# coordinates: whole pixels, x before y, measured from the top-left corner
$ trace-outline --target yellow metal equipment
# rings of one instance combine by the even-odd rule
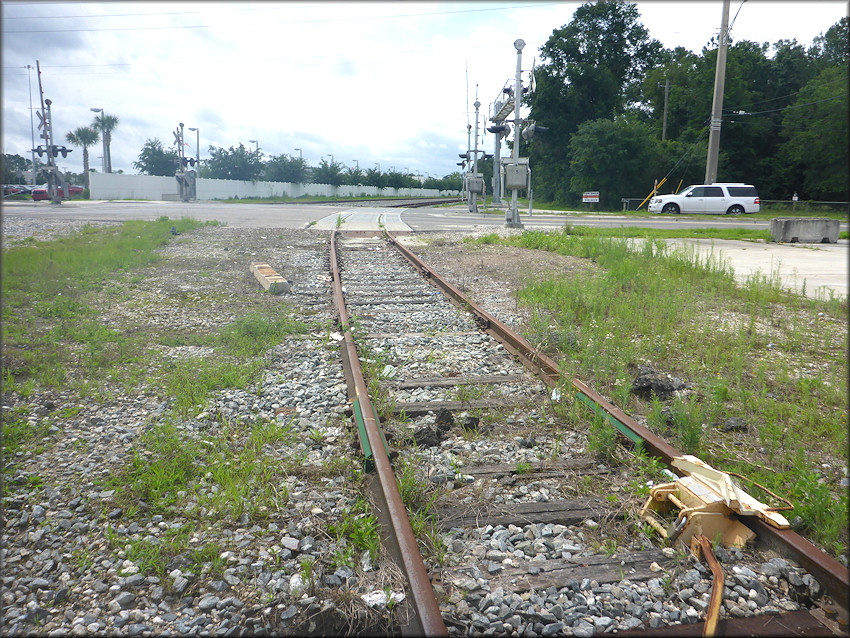
[[[640,513],[641,517],[672,543],[677,541],[689,547],[693,535],[701,534],[712,540],[719,539],[721,545],[741,547],[756,535],[750,529],[731,517],[733,513],[746,516],[757,516],[775,527],[782,529],[790,527],[786,518],[733,484],[730,475],[713,468],[694,456],[686,455],[673,459],[671,464],[685,474],[674,482],[659,485],[651,489],[650,497]],[[679,510],[676,520],[667,528],[660,523],[656,514],[667,515],[675,509]]]

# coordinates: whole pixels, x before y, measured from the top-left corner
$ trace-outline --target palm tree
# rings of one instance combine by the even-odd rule
[[[110,143],[111,145],[111,132],[117,127],[119,120],[117,116],[107,115],[101,111],[93,120],[92,127],[102,131],[104,142],[106,158],[104,158],[105,172],[112,173]]]
[[[78,127],[76,130],[66,133],[66,141],[70,144],[83,147],[83,157],[85,181],[85,186],[88,190],[90,186],[89,181],[89,160],[88,147],[96,144],[99,140],[99,133],[96,129],[89,127]]]

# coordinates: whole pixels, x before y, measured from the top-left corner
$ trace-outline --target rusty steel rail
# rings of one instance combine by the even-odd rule
[[[451,300],[474,315],[476,322],[489,334],[495,338],[533,370],[537,371],[548,387],[557,387],[562,381],[562,375],[556,363],[550,358],[536,349],[524,338],[476,304],[459,290],[435,272],[384,229],[385,236],[421,274],[446,293]],[[790,529],[780,530],[755,517],[739,516],[738,520],[752,529],[763,542],[792,557],[816,578],[833,598],[844,614],[848,614],[848,593],[850,589],[850,570]],[[661,459],[669,465],[672,459],[683,454],[577,379],[572,378],[570,384],[577,397],[610,422],[625,436],[636,443],[641,443],[647,452]]]
[[[392,525],[391,536],[397,544],[398,558],[407,578],[413,606],[416,613],[408,629],[411,635],[442,636],[448,635],[437,601],[422,558],[384,446],[383,436],[374,413],[350,328],[339,271],[336,244],[337,231],[333,231],[330,244],[330,267],[334,301],[338,310],[340,323],[344,333],[344,351],[343,362],[349,368],[345,376],[354,382],[354,393],[365,428],[385,508]]]

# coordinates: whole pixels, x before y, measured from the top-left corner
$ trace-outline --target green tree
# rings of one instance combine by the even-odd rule
[[[303,159],[285,154],[273,156],[265,164],[264,176],[269,181],[296,183],[304,183],[306,180],[306,165]]]
[[[848,199],[848,177],[850,170],[848,163],[848,103],[847,82],[848,70],[846,64],[828,67],[802,88],[791,107],[784,111],[782,130],[787,140],[782,148],[782,155],[788,167],[796,167],[799,181],[792,181],[783,185],[783,195],[787,196],[796,190],[802,197],[844,201]]]
[[[850,34],[850,19],[844,16],[824,34],[820,35],[813,39],[813,44],[808,54],[819,61],[824,65],[833,65],[846,64],[850,53],[850,43],[847,38]]]
[[[210,158],[203,176],[215,179],[223,179],[253,181],[257,181],[262,173],[263,166],[256,152],[246,148],[241,142],[237,149],[232,146],[228,149],[213,146],[209,147]]]
[[[357,167],[346,169],[345,179],[345,183],[353,186],[362,185],[365,177],[363,171]]]
[[[77,146],[82,147],[83,151],[84,179],[85,188],[90,188],[90,183],[89,158],[88,147],[96,144],[99,140],[99,132],[95,129],[91,127],[79,127],[73,131],[66,133],[66,141],[70,144]]]
[[[31,167],[32,162],[21,156],[16,154],[4,154],[2,163],[3,167],[3,184],[17,184],[23,182],[23,173]]]
[[[571,139],[569,150],[570,167],[572,175],[569,187],[577,200],[584,191],[593,190],[600,192],[601,207],[618,209],[623,197],[632,197],[649,192],[661,164],[658,143],[651,127],[642,123],[631,123],[624,117],[619,117],[614,120],[602,119],[582,123]]]
[[[113,115],[108,115],[102,112],[93,119],[91,127],[101,132],[105,145],[105,149],[106,157],[103,164],[106,168],[105,172],[112,173],[111,154],[111,149],[112,133],[119,123],[118,117]]]
[[[367,185],[379,188],[383,188],[386,183],[384,175],[376,168],[371,168],[366,170],[364,182]]]
[[[661,59],[663,48],[640,23],[636,3],[601,1],[580,5],[567,25],[555,30],[541,49],[542,63],[535,72],[535,90],[526,100],[530,107],[530,118],[550,130],[546,135],[534,140],[530,147],[534,189],[539,199],[563,202],[569,200],[571,175],[567,151],[570,139],[581,123],[602,118],[612,118],[623,111],[627,105],[640,100],[641,84],[644,73]]]
[[[343,166],[340,162],[333,161],[329,163],[326,159],[322,158],[318,167],[314,170],[313,175],[314,183],[321,184],[329,184],[335,187],[340,185],[344,182],[345,176],[343,172]]]
[[[179,158],[176,150],[172,149],[167,150],[163,148],[162,143],[159,139],[155,138],[146,140],[140,153],[137,161],[133,162],[133,167],[142,174],[164,176],[173,176],[177,168]]]

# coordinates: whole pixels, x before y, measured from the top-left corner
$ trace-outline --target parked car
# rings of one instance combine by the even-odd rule
[[[32,197],[34,201],[45,200],[49,199],[47,184],[32,190]],[[68,185],[69,197],[72,198],[81,196],[84,190],[82,187],[75,185]],[[60,195],[63,200],[65,198],[62,189],[60,189]]]
[[[23,194],[25,195],[31,193],[31,187],[26,185],[3,185],[3,195],[6,196],[19,194]]]
[[[760,201],[757,191],[754,186],[741,183],[716,183],[705,185],[692,185],[677,194],[657,195],[651,199],[648,208],[649,212],[670,214],[689,213],[728,214],[757,213],[760,209]]]

